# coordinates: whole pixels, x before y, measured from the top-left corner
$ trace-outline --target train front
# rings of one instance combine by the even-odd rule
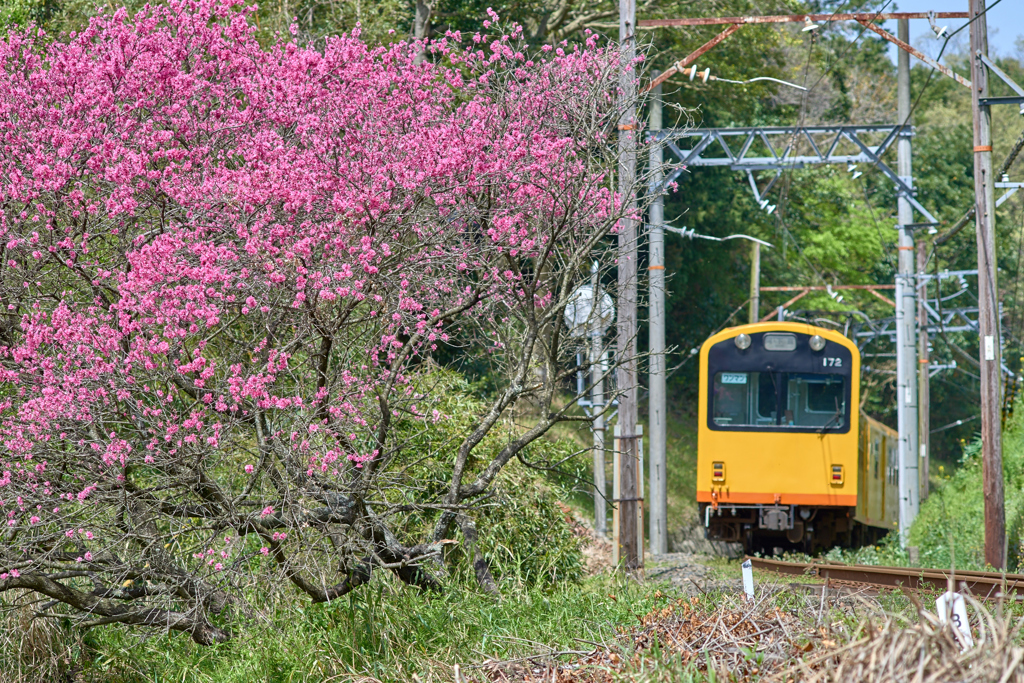
[[[782,547],[809,551],[838,543],[849,544],[857,498],[860,355],[855,344],[838,332],[805,324],[774,322],[728,328],[707,340],[701,350],[697,485],[697,502],[709,539],[743,543],[748,552]]]

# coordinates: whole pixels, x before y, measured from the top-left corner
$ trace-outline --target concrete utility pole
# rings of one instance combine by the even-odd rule
[[[661,143],[651,145],[649,161],[651,176],[650,190],[653,200],[650,206],[649,239],[649,390],[650,516],[649,539],[651,555],[667,554],[667,487],[666,480],[667,414],[665,340],[665,305],[666,301],[664,254],[664,195],[661,187],[663,155]],[[649,130],[656,134],[662,127],[662,88],[660,84],[651,90]],[[657,77],[657,71],[651,75]]]
[[[424,42],[427,38],[430,30],[430,18],[432,7],[432,0],[417,0],[415,8],[413,38]],[[424,60],[426,56],[425,50],[421,49],[415,58],[415,63],[418,64]]]
[[[927,282],[923,277],[927,266],[927,244],[923,240],[917,244],[918,304],[918,402],[919,468],[919,484],[920,500],[925,500],[929,494],[930,436],[930,360],[928,327],[929,322],[925,303],[928,295]]]
[[[759,322],[760,286],[760,249],[761,245],[757,242],[753,242],[751,246],[750,304],[749,311],[749,322],[752,324]]]
[[[637,466],[637,369],[636,350],[638,274],[638,243],[635,189],[637,150],[636,81],[635,0],[619,0],[620,77],[619,162],[619,191],[622,197],[624,213],[618,234],[618,269],[617,362],[618,423],[620,430],[621,455],[619,459],[620,471],[620,496],[615,502],[619,507],[619,539],[625,572],[635,573],[642,568],[642,548],[637,544],[639,504]]]
[[[604,391],[604,378],[608,368],[603,347],[604,323],[602,319],[601,300],[602,295],[599,289],[598,274],[598,264],[594,262],[591,273],[591,286],[593,294],[593,302],[591,310],[590,349],[591,359],[591,409],[595,417],[592,425],[593,439],[595,533],[600,537],[605,537],[607,530],[606,513],[607,503],[605,438]]]
[[[897,415],[899,439],[898,454],[899,480],[899,528],[902,545],[906,546],[910,527],[918,512],[919,502],[917,388],[916,306],[915,263],[913,232],[913,209],[909,199],[900,194],[898,201],[898,273],[896,277],[897,359]],[[910,93],[910,55],[901,49],[898,54],[898,125],[905,126],[898,139],[898,176],[908,186],[913,188],[912,177],[910,125],[911,100]],[[909,20],[898,19],[899,40],[909,42]]]
[[[985,561],[994,568],[1005,568],[1005,518],[1001,442],[1001,357],[995,258],[995,208],[992,161],[991,118],[990,107],[980,105],[979,98],[988,97],[988,73],[980,58],[988,50],[985,0],[970,0],[970,42],[973,126],[976,232],[978,261],[981,400],[981,420],[985,534]]]

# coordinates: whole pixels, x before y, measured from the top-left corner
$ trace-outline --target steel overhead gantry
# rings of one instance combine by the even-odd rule
[[[977,277],[978,272],[975,268],[968,270],[945,270],[935,274],[917,273],[919,287],[923,289],[928,282],[954,278],[960,280],[961,284],[960,290],[950,295],[935,298],[919,297],[919,301],[926,314],[926,323],[919,325],[919,331],[931,337],[944,333],[963,332],[979,333],[979,306],[950,306],[950,302],[968,291],[967,277]],[[851,334],[862,351],[869,342],[883,338],[895,343],[897,331],[895,318],[884,318],[875,320],[855,323]],[[1001,363],[1002,373],[1012,378],[1015,374],[1003,363]],[[999,303],[999,317],[1002,318],[1002,304]]]
[[[931,223],[938,222],[916,199],[912,186],[882,161],[881,157],[898,138],[914,136],[913,128],[895,125],[709,128],[705,129],[665,129],[648,134],[650,142],[660,142],[678,158],[679,164],[667,174],[660,189],[674,181],[689,167],[724,167],[746,173],[756,200],[764,207],[764,198],[784,170],[819,164],[848,164],[867,163],[876,167],[895,184],[898,196],[904,198]],[[763,189],[758,189],[753,173],[757,171],[775,171],[775,175]],[[751,149],[760,142],[768,152],[768,156],[752,156]],[[864,137],[871,134],[884,136],[880,142],[870,142]],[[845,142],[853,145],[857,152],[840,151]]]
[[[909,148],[913,130],[903,109],[909,110],[909,66],[901,64],[901,116],[898,125],[870,126],[745,127],[737,128],[651,130],[647,136],[653,148],[667,148],[679,161],[660,184],[652,183],[652,223],[663,220],[663,196],[667,186],[689,167],[724,167],[745,173],[758,204],[770,213],[775,209],[764,197],[785,170],[819,164],[847,164],[850,172],[857,163],[866,163],[876,167],[894,183],[899,207],[899,230],[900,270],[896,279],[896,331],[899,364],[897,411],[900,417],[900,518],[901,540],[906,543],[906,531],[916,516],[921,487],[918,469],[918,439],[917,382],[918,366],[916,332],[917,304],[913,279],[913,232],[916,228],[935,225],[939,222],[915,197],[909,161]],[[900,173],[895,172],[880,159],[893,144],[898,142]],[[760,190],[753,174],[758,171],[774,171],[774,177]],[[914,208],[926,221],[913,223]],[[757,296],[758,285],[752,281],[752,297]],[[927,463],[927,454],[921,453],[921,460]],[[652,225],[652,234],[662,227]]]

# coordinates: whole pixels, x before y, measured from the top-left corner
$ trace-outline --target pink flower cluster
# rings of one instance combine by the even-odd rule
[[[104,14],[66,42],[54,41],[37,29],[11,33],[0,44],[0,295],[5,315],[0,327],[0,503],[11,539],[34,539],[0,557],[0,568],[62,543],[76,543],[74,558],[100,558],[100,529],[115,530],[116,510],[214,509],[222,513],[247,495],[261,519],[283,511],[268,476],[304,488],[387,458],[389,426],[398,414],[436,423],[442,416],[416,386],[416,362],[511,307],[551,305],[552,293],[531,294],[522,264],[605,223],[616,208],[601,171],[587,162],[587,149],[607,141],[576,136],[572,116],[587,112],[613,57],[594,44],[559,48],[535,61],[523,55],[516,34],[465,43],[454,33],[434,46],[434,59],[417,65],[415,46],[370,47],[356,34],[329,38],[318,50],[283,40],[266,48],[257,43],[248,8],[230,0],[172,0],[166,6]],[[264,540],[283,543],[285,531]]]

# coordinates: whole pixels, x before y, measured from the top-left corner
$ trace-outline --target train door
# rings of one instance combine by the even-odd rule
[[[886,456],[886,469],[885,504],[884,515],[880,519],[884,520],[888,529],[894,528],[898,519],[899,509],[899,485],[898,455],[897,451],[898,445],[898,437],[887,437],[883,440]]]
[[[885,516],[886,488],[887,480],[885,476],[884,455],[884,445],[886,438],[883,433],[872,429],[869,438],[869,455],[868,459],[873,492],[869,496],[868,507],[870,519],[877,521],[883,520]]]

